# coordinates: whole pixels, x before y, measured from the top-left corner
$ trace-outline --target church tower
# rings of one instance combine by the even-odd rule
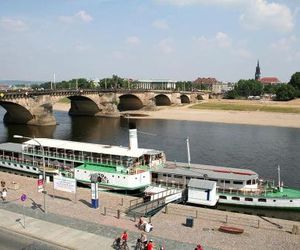
[[[261,73],[259,64],[259,60],[258,59],[255,73],[255,80],[259,80],[260,78]]]

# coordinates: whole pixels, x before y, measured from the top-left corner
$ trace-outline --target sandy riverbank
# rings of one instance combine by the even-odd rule
[[[300,114],[284,113],[276,113],[256,111],[233,111],[211,110],[204,110],[194,109],[188,108],[192,105],[184,105],[180,106],[168,106],[160,107],[155,111],[134,111],[126,112],[134,115],[138,114],[139,115],[143,114],[144,116],[134,118],[151,119],[159,119],[182,120],[190,121],[209,122],[236,124],[254,125],[273,126],[283,127],[300,128]],[[281,103],[271,102],[267,105],[274,105],[300,107],[300,100],[295,100],[297,101],[286,103]],[[70,107],[70,104],[60,103],[54,105],[54,110],[64,111],[68,111]]]

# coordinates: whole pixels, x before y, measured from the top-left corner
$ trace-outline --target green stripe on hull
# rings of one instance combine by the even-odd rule
[[[100,182],[97,183],[99,184],[97,185],[102,186],[113,189],[126,190],[135,190],[144,188],[150,185],[151,184],[143,185],[131,188],[127,187],[114,185],[102,183]],[[81,180],[77,179],[78,182],[89,184],[92,182],[89,181]]]
[[[258,209],[271,210],[269,209],[277,210],[300,211],[300,207],[280,207],[266,206],[252,205],[248,205],[232,203],[225,203],[219,202],[218,204],[225,206],[229,206],[242,207],[254,209]]]

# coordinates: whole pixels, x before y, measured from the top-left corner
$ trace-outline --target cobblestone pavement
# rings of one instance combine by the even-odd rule
[[[37,219],[61,225],[82,231],[91,233],[96,235],[100,235],[110,239],[112,244],[114,239],[122,234],[123,230],[119,228],[86,221],[82,220],[51,213],[44,214],[41,210],[34,210],[29,207],[23,207],[19,205],[15,204],[11,202],[0,202],[0,209],[4,209],[16,213]],[[151,236],[151,239],[155,242],[156,246],[165,246],[165,249],[172,249],[191,250],[195,248],[195,244],[190,244],[172,240],[160,238],[160,237]],[[130,239],[128,244],[131,250],[135,248],[136,240],[140,235],[140,233],[134,232],[129,232]],[[213,249],[211,248],[204,248],[207,249]],[[52,240],[55,242],[55,239]]]

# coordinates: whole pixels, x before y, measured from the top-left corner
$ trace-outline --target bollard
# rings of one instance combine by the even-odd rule
[[[106,213],[106,207],[104,207],[104,212],[103,214],[105,217]]]
[[[151,219],[152,217],[150,215],[149,219],[149,223],[151,223]]]
[[[196,218],[198,218],[198,211],[196,209]]]
[[[228,221],[228,215],[226,215],[225,222],[226,224]]]
[[[258,219],[257,229],[258,228],[260,228],[260,220]]]
[[[292,230],[292,234],[297,235],[299,234],[299,229],[297,225],[293,225]]]
[[[133,216],[134,218],[134,222],[136,222],[136,214],[135,212]]]
[[[117,210],[117,218],[120,219],[120,210]]]
[[[168,212],[168,206],[166,204],[165,209],[165,214],[169,213]]]
[[[124,204],[124,201],[122,197],[121,199],[121,206],[125,205]]]

